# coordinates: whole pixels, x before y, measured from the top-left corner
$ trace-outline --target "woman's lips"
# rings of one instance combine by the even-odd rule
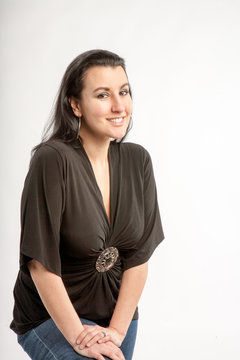
[[[114,125],[119,125],[119,126],[123,124],[124,122],[125,117],[115,117],[117,118],[106,119]]]

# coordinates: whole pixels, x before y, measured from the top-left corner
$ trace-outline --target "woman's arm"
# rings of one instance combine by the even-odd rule
[[[146,282],[148,271],[148,262],[129,269],[124,272],[123,275],[121,286],[118,298],[113,315],[110,322],[109,328],[115,329],[123,338],[125,337],[138,303],[143,290],[144,286]]]
[[[43,303],[49,314],[54,321],[56,325],[70,344],[74,346],[77,337],[84,329],[79,317],[74,308],[67,293],[66,289],[60,276],[57,275],[47,270],[41,263],[36,260],[31,260],[28,264],[29,271]]]
[[[58,328],[66,339],[71,344],[75,351],[82,355],[99,360],[104,360],[103,354],[114,360],[124,360],[124,356],[119,348],[110,342],[103,344],[96,344],[90,349],[81,350],[76,343],[77,337],[84,329],[79,317],[72,304],[62,280],[59,276],[47,270],[41,263],[36,260],[31,260],[28,264],[28,266],[31,276],[46,309]],[[100,328],[95,330],[102,335]]]
[[[109,326],[106,330],[107,336],[101,339],[99,339],[91,335],[91,326],[85,327],[84,325],[85,330],[80,334],[77,340],[77,344],[81,344],[80,348],[82,349],[86,346],[91,347],[97,340],[99,344],[100,343],[111,341],[117,345],[117,346],[121,346],[122,342],[125,337],[143,289],[147,278],[148,268],[148,262],[143,264],[126,270],[123,274],[122,281],[118,298]]]

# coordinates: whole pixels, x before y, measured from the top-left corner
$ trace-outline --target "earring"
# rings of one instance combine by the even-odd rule
[[[81,125],[81,117],[79,117],[78,122],[79,122],[78,126],[77,139],[79,138],[79,133]]]

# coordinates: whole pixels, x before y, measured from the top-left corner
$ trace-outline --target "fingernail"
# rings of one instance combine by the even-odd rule
[[[82,344],[80,347],[81,351],[84,347]]]
[[[78,346],[80,344],[80,340],[77,340],[76,344],[77,342]]]

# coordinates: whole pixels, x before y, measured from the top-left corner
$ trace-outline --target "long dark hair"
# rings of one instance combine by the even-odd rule
[[[74,59],[67,68],[60,85],[54,107],[54,110],[50,118],[49,124],[46,125],[42,137],[41,142],[31,150],[31,157],[41,145],[51,139],[60,139],[64,142],[71,143],[76,140],[78,131],[79,118],[75,116],[68,100],[72,95],[80,100],[84,84],[84,75],[89,68],[95,66],[113,66],[111,67],[122,66],[127,76],[125,63],[124,59],[112,52],[100,49],[96,49],[87,51],[81,54]],[[114,142],[122,142],[125,138],[132,127],[132,118],[131,118],[124,137],[120,139],[111,140]],[[132,96],[131,87],[129,91],[131,98]]]

